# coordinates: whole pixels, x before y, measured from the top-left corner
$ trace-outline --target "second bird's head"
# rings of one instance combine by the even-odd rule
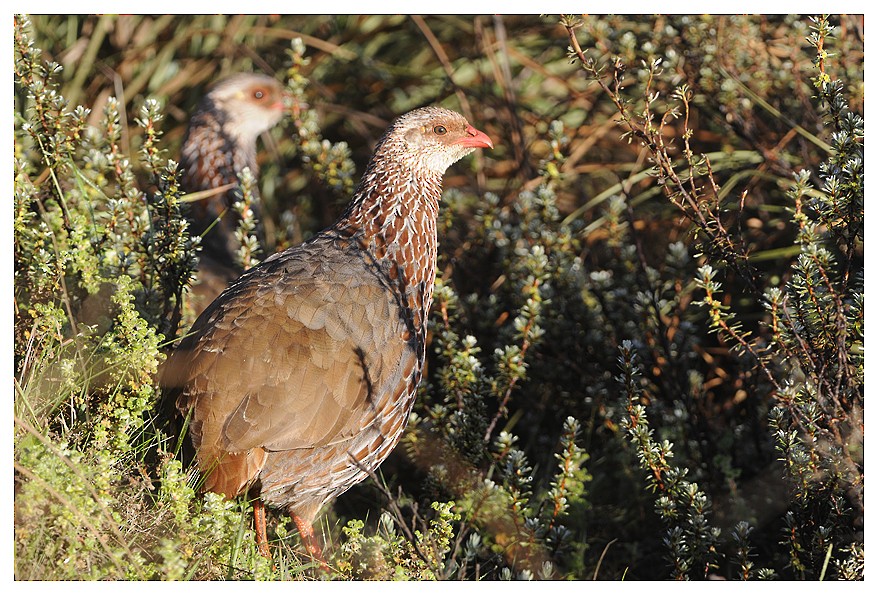
[[[222,112],[226,119],[224,124],[233,135],[240,137],[248,136],[254,139],[277,124],[284,115],[284,89],[280,82],[269,76],[250,73],[241,73],[227,77],[211,88],[205,99],[212,104],[213,108]]]

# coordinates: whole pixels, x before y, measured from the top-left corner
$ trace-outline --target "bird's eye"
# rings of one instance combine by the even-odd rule
[[[434,126],[433,131],[433,132],[438,135],[442,135],[446,134],[447,130],[444,126],[440,125]]]
[[[253,94],[254,98],[258,100],[263,98],[265,96],[265,92],[262,90],[256,90]]]

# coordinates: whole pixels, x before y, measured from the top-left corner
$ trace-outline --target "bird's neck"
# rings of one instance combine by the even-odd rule
[[[436,264],[437,244],[437,219],[441,193],[441,175],[408,166],[404,163],[397,162],[382,168],[369,165],[348,210],[338,224],[338,229],[346,231],[358,241],[371,255],[386,273],[392,286],[409,309],[416,329],[424,329],[427,312],[431,303]]]
[[[203,190],[230,183],[238,183],[237,174],[248,166],[254,176],[258,176],[258,167],[256,159],[256,137],[252,135],[241,135],[221,110],[204,109],[194,117],[184,142],[181,157],[181,166],[185,171],[184,177],[188,191]]]

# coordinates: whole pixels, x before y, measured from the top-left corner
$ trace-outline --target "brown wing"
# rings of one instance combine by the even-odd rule
[[[362,260],[334,262],[318,258],[290,260],[283,267],[252,272],[224,294],[195,327],[196,334],[181,345],[172,362],[176,384],[182,388],[177,407],[191,413],[190,430],[202,467],[225,464],[236,469],[217,470],[218,474],[247,475],[241,486],[254,478],[265,459],[258,449],[280,451],[306,449],[348,440],[375,420],[381,410],[394,406],[388,402],[404,375],[411,372],[417,358],[394,296],[363,268]]]

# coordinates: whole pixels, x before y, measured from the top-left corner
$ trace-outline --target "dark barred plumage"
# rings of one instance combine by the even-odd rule
[[[436,227],[442,176],[449,166],[478,147],[493,147],[489,138],[452,110],[429,106],[398,117],[379,142],[348,208],[336,223],[303,244],[274,255],[241,276],[204,311],[163,370],[163,385],[175,393],[180,414],[190,416],[190,433],[205,480],[205,489],[234,496],[251,488],[267,505],[284,508],[295,520],[311,553],[320,556],[310,525],[324,503],[366,478],[388,455],[401,437],[413,404],[425,357],[427,314],[431,303],[437,251]]]
[[[278,81],[265,75],[242,73],[227,78],[213,87],[201,101],[191,118],[181,150],[180,167],[184,170],[181,181],[183,190],[188,193],[213,190],[229,184],[233,187],[192,202],[187,212],[192,236],[202,236],[198,281],[196,295],[202,303],[198,309],[211,302],[227,284],[243,272],[236,260],[235,255],[241,244],[233,235],[240,223],[240,215],[231,207],[242,196],[238,187],[238,175],[246,166],[255,177],[259,175],[256,157],[256,141],[258,136],[279,122],[283,114],[283,89]],[[258,188],[253,188],[253,208],[255,219],[260,220]],[[257,225],[256,234],[261,246],[265,245],[263,226]]]

